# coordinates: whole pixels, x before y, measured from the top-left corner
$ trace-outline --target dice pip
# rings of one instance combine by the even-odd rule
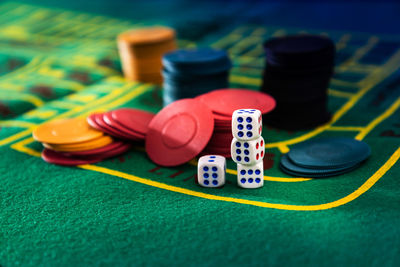
[[[258,188],[263,186],[263,163],[262,161],[254,165],[246,165],[238,164],[237,167],[237,181],[239,186],[243,188]]]
[[[219,187],[225,184],[226,162],[225,157],[216,155],[207,155],[201,157],[198,162],[198,181],[199,185],[206,187]]]
[[[258,137],[257,139],[248,141],[249,140],[245,140],[245,141],[234,138],[231,143],[231,154],[232,160],[238,164],[248,165],[252,165],[257,163],[263,160],[264,155],[265,151],[264,141],[263,137]]]
[[[260,137],[262,132],[262,122],[261,111],[254,109],[238,109],[240,110],[235,110],[232,116],[232,133],[235,138],[241,140],[252,140],[256,139]]]

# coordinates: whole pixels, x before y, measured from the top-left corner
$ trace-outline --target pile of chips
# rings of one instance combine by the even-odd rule
[[[41,125],[33,132],[34,139],[42,143],[45,148],[42,153],[42,158],[47,162],[56,164],[69,166],[93,163],[122,154],[129,149],[131,144],[115,140],[109,136],[105,135],[100,131],[94,129],[89,126],[85,118],[74,118],[70,119],[52,121]]]
[[[294,146],[289,153],[282,155],[280,163],[280,169],[284,172],[293,176],[319,178],[339,175],[353,170],[360,166],[370,155],[370,148],[366,143],[349,138],[339,137],[341,138],[324,138],[307,141]]]
[[[264,93],[260,92],[243,89],[219,89],[192,99],[184,99],[173,102],[160,111],[149,124],[149,130],[146,136],[146,151],[150,159],[155,163],[162,166],[175,166],[180,165],[189,161],[200,154],[215,154],[230,157],[230,145],[232,140],[231,125],[231,116],[234,110],[242,108],[250,107],[261,110],[264,114],[272,110],[275,106],[275,102],[273,98]]]
[[[266,66],[263,78],[262,90],[274,97],[277,103],[276,109],[263,119],[267,124],[275,127],[290,130],[297,130],[313,128],[330,120],[331,116],[327,109],[327,90],[334,68],[335,47],[333,41],[325,37],[310,35],[297,35],[270,39],[264,43],[264,47],[266,54]]]
[[[203,152],[203,154],[215,154],[223,156],[227,158],[231,158],[231,143],[233,138],[232,133],[232,113],[237,109],[251,107],[260,110],[262,114],[266,114],[275,108],[275,100],[271,97],[269,95],[254,91],[239,89],[219,89],[197,97],[200,101],[208,105],[212,110],[214,118],[214,132],[209,142]]]
[[[139,142],[144,140],[148,129],[148,125],[154,116],[155,114],[144,111],[136,109],[128,108],[119,109],[104,113],[94,113],[87,117],[87,121],[93,128],[98,130],[109,135],[122,140],[126,140],[135,141]]]
[[[162,66],[161,60],[163,55],[168,52],[176,49],[175,32],[173,29],[165,27],[150,27],[146,28],[136,29],[120,34],[117,39],[122,66],[123,71],[126,78],[133,81],[138,81],[147,83],[162,84],[162,78],[161,74]]]
[[[136,109],[124,108],[108,112],[92,114],[86,118],[77,118],[52,121],[40,125],[33,133],[34,139],[42,143],[45,148],[42,153],[42,158],[47,162],[56,164],[69,166],[93,163],[99,162],[105,159],[119,155],[130,149],[132,142],[143,142],[148,130],[148,125],[154,116],[154,114]]]
[[[209,48],[201,48],[203,49],[181,50],[177,50],[166,54],[162,59],[163,69],[163,101],[165,106],[176,100],[186,98],[191,98],[219,88],[224,88],[228,87],[228,83],[229,71],[231,67],[231,62],[226,52]]]

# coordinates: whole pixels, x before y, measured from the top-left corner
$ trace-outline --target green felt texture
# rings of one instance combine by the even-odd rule
[[[329,89],[329,109],[334,115],[332,121],[321,128],[305,131],[289,132],[264,126],[263,135],[267,145],[264,163],[264,187],[256,190],[244,190],[236,186],[235,163],[228,159],[227,183],[223,188],[209,189],[198,186],[195,181],[196,161],[173,168],[163,168],[151,163],[141,144],[122,156],[96,164],[77,167],[62,167],[45,163],[40,157],[41,145],[30,137],[33,127],[52,119],[85,116],[94,111],[104,111],[122,107],[133,107],[154,112],[161,109],[161,89],[153,85],[127,82],[122,77],[115,39],[117,34],[129,28],[162,24],[177,27],[180,47],[209,46],[228,50],[234,64],[230,77],[231,86],[258,90],[265,59],[260,44],[265,39],[284,33],[281,28],[256,25],[236,25],[224,24],[216,27],[209,21],[197,22],[198,32],[191,32],[182,20],[126,20],[67,10],[8,2],[0,4],[0,150],[0,266],[244,266],[293,266],[302,265],[325,266],[398,266],[400,262],[400,169],[398,161],[400,157],[400,49],[389,52],[382,44],[400,43],[400,38],[393,36],[371,36],[366,34],[323,31],[337,43],[338,53],[336,70]],[[345,136],[363,140],[371,146],[372,155],[361,167],[350,173],[326,179],[313,179],[290,177],[278,169],[280,155],[297,143],[312,137]],[[286,34],[295,33],[305,29],[284,28]],[[321,34],[320,30],[306,29],[310,33]]]

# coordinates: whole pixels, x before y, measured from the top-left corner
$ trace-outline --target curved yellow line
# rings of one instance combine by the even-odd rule
[[[24,121],[10,120],[6,120],[4,121],[0,121],[0,126],[14,127],[27,128],[36,126],[36,124],[29,122]]]
[[[286,210],[307,211],[324,210],[340,206],[350,202],[354,200],[370,189],[375,184],[397,161],[400,157],[400,149],[399,147],[381,168],[380,168],[365,182],[360,187],[350,194],[342,198],[332,202],[315,205],[296,205],[280,204],[257,201],[228,197],[218,196],[169,185],[118,171],[94,165],[80,165],[79,168],[98,172],[122,178],[143,184],[175,192],[193,196],[212,200],[216,200],[235,203],[275,209]]]
[[[13,94],[7,93],[1,93],[0,91],[0,97],[1,99],[12,100],[19,100],[31,103],[32,104],[36,107],[39,107],[43,105],[44,103],[41,99],[33,95],[28,94],[24,93]]]

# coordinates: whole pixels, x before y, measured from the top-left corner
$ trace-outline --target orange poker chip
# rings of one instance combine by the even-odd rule
[[[57,120],[48,122],[41,125],[33,131],[33,138],[38,141],[43,143],[58,144],[70,144],[88,141],[101,137],[103,134],[102,132],[97,130],[90,127],[85,118],[74,118],[70,119]]]
[[[43,143],[43,146],[49,149],[56,151],[70,152],[79,151],[85,151],[100,148],[108,145],[112,143],[113,139],[109,136],[102,136],[99,138],[95,139],[85,142],[70,144],[62,145]]]
[[[128,80],[157,84],[162,84],[163,79],[161,74],[162,66],[162,56],[166,53],[176,49],[175,32],[173,29],[165,27],[148,27],[146,28],[136,29],[122,33],[117,37],[118,48],[124,75]]]
[[[118,41],[122,41],[127,42],[133,45],[141,45],[145,44],[158,43],[174,39],[175,37],[175,32],[173,29],[166,27],[146,27],[148,28],[143,28],[131,30],[123,33],[118,36]]]

